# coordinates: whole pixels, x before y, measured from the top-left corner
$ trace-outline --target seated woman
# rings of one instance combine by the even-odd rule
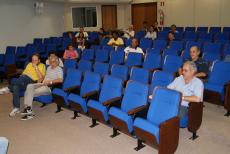
[[[27,85],[31,83],[41,83],[43,80],[45,75],[46,69],[45,65],[42,63],[40,63],[40,58],[39,54],[33,54],[32,57],[32,61],[29,63],[27,65],[21,76],[15,80],[16,81],[12,83],[7,87],[0,89],[0,94],[2,94],[12,92],[13,98],[13,107],[14,107],[9,116],[14,116],[18,113],[20,112],[20,92],[26,90]]]
[[[115,48],[115,52],[119,46],[124,46],[124,41],[123,43],[122,37],[121,39],[118,35],[118,32],[113,32],[112,35],[112,37],[107,44],[107,45],[112,46]]]
[[[198,57],[200,56],[200,49],[196,46],[192,46],[190,49],[190,60],[194,62],[195,63],[197,68],[197,72],[195,74],[196,77],[204,79],[205,78],[207,78],[209,70],[207,62],[205,62],[202,58]],[[179,69],[179,72],[178,72],[180,76],[182,73],[182,69]]]
[[[48,56],[48,59],[46,61],[46,65],[49,66],[50,65],[49,60],[51,57],[57,57],[59,62],[59,66],[62,67],[64,67],[64,65],[60,57],[59,59],[56,53],[57,52],[50,52]]]
[[[20,114],[25,115],[20,119],[23,120],[28,120],[33,118],[34,116],[32,109],[32,106],[33,98],[37,96],[43,95],[47,95],[51,94],[51,90],[50,87],[55,84],[62,83],[63,81],[63,73],[62,68],[58,66],[59,62],[57,57],[49,57],[49,61],[50,65],[47,69],[45,77],[42,83],[40,83],[28,84],[28,85],[25,92],[24,101],[25,106],[24,111]]]
[[[68,50],[65,50],[63,58],[66,59],[77,59],[79,56],[77,52],[73,47],[72,45],[68,45],[67,49],[68,47]]]
[[[168,34],[167,44],[167,48],[171,47],[170,46],[170,43],[174,40],[175,40],[174,32],[170,31]]]
[[[77,36],[76,39],[76,46],[83,51],[85,48],[85,40],[84,33],[83,32],[79,32],[78,38]]]

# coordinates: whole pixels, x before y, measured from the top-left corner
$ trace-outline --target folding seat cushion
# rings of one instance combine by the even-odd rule
[[[134,37],[138,39],[139,40],[143,38],[144,38],[144,37],[146,33],[146,32],[142,30],[143,31],[140,31],[136,32]]]
[[[210,27],[209,32],[210,33],[214,33],[212,34],[219,33],[221,32],[221,27]]]
[[[144,84],[149,84],[149,71],[146,69],[142,68],[132,67],[131,70],[130,76],[130,80],[131,80],[143,83]]]
[[[184,40],[191,41],[196,41],[197,39],[197,33],[191,32],[185,32],[184,35]]]
[[[116,64],[112,65],[111,71],[111,75],[118,78],[122,79],[123,81],[127,81],[128,79],[128,72],[129,74],[128,70],[129,71],[128,67],[124,65],[119,65]]]
[[[168,32],[166,31],[159,31],[157,34],[157,39],[160,40],[167,40],[168,36]]]
[[[144,38],[143,37],[140,41],[139,47],[143,49],[144,51],[149,48],[153,48],[152,47],[153,42],[152,39]]]
[[[202,57],[204,61],[205,60],[210,66],[214,61],[219,60],[220,60],[221,56],[220,58],[220,53],[216,53],[210,52],[212,53],[204,53]]]
[[[149,91],[149,93],[151,96],[153,92],[155,87],[166,87],[173,81],[174,77],[172,73],[170,73],[162,71],[155,71],[153,74],[151,83]]]
[[[230,32],[230,27],[224,27],[223,30],[223,32]]]
[[[140,118],[139,117],[135,119],[134,124],[134,131],[138,139],[138,147],[135,149],[137,150],[141,149],[143,147],[142,142],[146,142],[148,144],[153,145],[157,145],[159,153],[175,153],[176,150],[178,145],[179,139],[179,120],[178,113],[181,100],[181,95],[178,91],[171,90],[164,88],[157,88],[154,92],[153,98],[151,101],[149,109],[147,114],[147,118],[146,119]]]
[[[208,27],[197,27],[197,32],[208,32]]]
[[[100,76],[98,73],[90,72],[86,71],[88,72],[85,72],[84,79],[81,86],[80,90],[80,94],[73,94],[71,93],[68,97],[68,101],[71,108],[74,112],[74,118],[76,118],[78,112],[87,113],[87,103],[88,99],[92,98],[90,97],[95,97],[99,95],[100,83]]]
[[[42,96],[34,97],[34,101],[40,102],[44,104],[51,104],[53,99],[52,95],[40,95]]]
[[[125,65],[129,67],[138,66],[142,66],[142,59],[143,55],[140,53],[136,53],[130,52],[132,53],[129,53],[126,60]]]
[[[109,58],[110,51],[105,49],[103,50],[99,49],[97,50],[96,51],[96,57],[95,61],[102,62],[106,62],[110,59]]]
[[[178,50],[170,48],[166,49],[163,51],[163,52],[162,56],[165,57],[167,55],[171,55],[178,56],[179,52]]]
[[[102,48],[104,50],[108,50],[110,52],[115,51],[114,47],[112,46],[110,46],[106,44],[107,45],[103,45]]]
[[[94,60],[94,55],[95,53],[93,49],[85,49],[82,54],[81,59],[85,60],[89,60],[90,62],[90,60]]]
[[[66,70],[70,68],[76,68],[77,64],[77,61],[74,59],[66,59],[64,62],[64,69],[66,69]]]
[[[60,112],[62,106],[64,106],[68,105],[67,97],[71,91],[72,92],[78,91],[79,88],[81,84],[82,74],[82,72],[76,69],[73,69],[71,68],[67,70],[67,75],[64,81],[62,88],[54,88],[52,91],[53,98],[55,103],[57,104],[58,110],[56,110]]]
[[[100,43],[100,45],[105,46],[103,45],[107,45],[108,41],[109,43],[110,38],[103,38]]]
[[[117,134],[117,130],[124,131],[122,132],[128,133],[132,133],[133,131],[133,124],[134,114],[141,110],[142,109],[146,108],[147,102],[148,89],[148,85],[133,81],[128,81],[127,87],[126,87],[125,91],[121,104],[121,108],[113,107],[110,108],[109,113],[110,118],[110,122],[113,127],[114,132],[113,136],[116,136]]]
[[[170,47],[168,48],[173,49],[174,49],[178,51],[179,51],[179,54],[183,49],[183,47],[184,45],[182,41],[173,41],[170,43]]]
[[[213,38],[213,34],[205,32],[200,32],[198,38],[198,40],[203,41],[212,41]]]
[[[178,69],[182,66],[183,62],[181,57],[177,56],[170,55],[166,55],[165,59],[164,60],[163,67],[163,71],[169,72],[170,73],[174,73],[178,71]]]
[[[166,48],[167,46],[167,41],[165,40],[161,40],[155,39],[157,40],[154,40],[153,48],[156,49],[158,49],[162,50]],[[167,36],[168,38],[168,33]]]
[[[46,44],[46,49],[47,53],[52,52],[56,52],[57,50],[56,45],[54,44]]]
[[[230,43],[228,43],[226,44],[225,45],[222,53],[222,57],[225,57],[226,55],[230,55]]]
[[[161,68],[161,55],[157,53],[155,53],[149,52],[151,53],[147,53],[145,56],[143,64],[143,68],[144,68],[151,71],[155,69]]]
[[[161,49],[149,48],[151,49],[147,49],[146,51],[147,55],[149,53],[161,54],[162,49],[161,51]]]
[[[16,47],[14,46],[8,46],[7,45],[5,54],[15,55],[16,49]]]
[[[196,28],[194,27],[185,27],[185,31],[188,31],[195,32]]]
[[[78,65],[78,69],[83,72],[90,71],[92,70],[92,62],[87,60],[83,60],[83,59],[79,61]]]
[[[96,51],[97,50],[101,49],[101,46],[100,45],[96,45],[94,44],[90,46],[90,48]]]
[[[117,52],[113,51],[110,53],[110,59],[109,63],[110,65],[117,64],[123,64],[124,62],[124,55],[125,55],[123,51],[115,51]]]
[[[90,99],[88,102],[87,107],[88,105],[88,110],[90,117],[92,117],[93,120],[97,120],[106,123],[104,122],[108,122],[109,119],[108,110],[111,106],[115,106],[120,104],[119,103],[121,100],[123,84],[122,86],[122,80],[118,78],[111,76],[106,75],[104,78],[103,83],[98,101]],[[95,125],[95,122],[93,122],[93,125]]]
[[[33,43],[34,45],[38,46],[43,44],[43,39],[41,38],[34,38]]]
[[[209,101],[207,102],[212,102],[219,103],[223,101],[224,101],[224,88],[225,84],[227,84],[230,80],[230,63],[228,62],[218,61],[214,61],[213,64],[208,80],[208,82],[204,84],[204,90],[205,88],[204,96],[204,100]],[[215,92],[213,95],[212,92]],[[214,97],[216,98],[213,98]]]
[[[216,33],[214,36],[214,40],[217,41],[225,41],[226,39],[226,42],[229,41],[229,33]]]
[[[102,76],[107,75],[105,74],[109,74],[109,64],[105,63],[97,62],[95,62],[94,67],[94,72],[97,73],[98,73]]]

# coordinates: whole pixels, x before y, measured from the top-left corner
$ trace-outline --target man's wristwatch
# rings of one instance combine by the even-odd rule
[[[182,100],[186,99],[184,98],[186,97],[182,96]]]

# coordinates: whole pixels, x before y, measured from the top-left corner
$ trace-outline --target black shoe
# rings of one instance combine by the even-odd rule
[[[26,121],[24,120],[29,120],[34,118],[34,115],[26,115],[22,117],[21,120]]]
[[[32,115],[33,113],[33,112],[30,106],[29,106],[25,108],[23,112],[21,112],[21,115]]]

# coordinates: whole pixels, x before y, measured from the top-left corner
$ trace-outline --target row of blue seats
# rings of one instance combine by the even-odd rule
[[[92,127],[96,126],[96,120],[106,123],[110,123],[114,130],[114,134],[111,136],[115,137],[118,133],[116,132],[117,130],[124,131],[130,134],[135,132],[135,128],[140,128],[155,136],[156,141],[155,144],[164,147],[168,144],[161,141],[164,137],[161,135],[160,130],[162,128],[160,123],[165,122],[170,119],[178,116],[178,112],[181,96],[178,92],[162,88],[157,88],[154,93],[154,97],[150,103],[149,111],[146,118],[138,118],[137,113],[134,109],[142,107],[147,107],[149,103],[148,102],[148,85],[133,81],[129,80],[123,93],[123,83],[121,79],[111,76],[105,75],[102,86],[101,85],[100,75],[96,73],[90,72],[85,72],[84,79],[81,83],[81,71],[77,70],[71,70],[67,75],[63,85],[63,89],[55,88],[52,92],[53,97],[58,108],[57,112],[61,111],[61,107],[70,107],[70,109],[74,111],[74,118],[78,117],[78,112],[84,113],[88,115],[92,118]],[[179,132],[179,118],[174,124],[176,127],[175,131],[171,130],[172,133]],[[179,138],[179,133],[177,134],[172,134],[177,137],[175,137],[173,142]],[[162,98],[166,98],[164,103],[157,99]],[[78,87],[78,92],[71,87]],[[126,130],[121,128],[122,125],[125,126]],[[119,120],[122,124],[116,125]],[[165,149],[159,148],[159,152]],[[74,83],[73,83],[72,79],[75,78]],[[178,107],[171,107],[175,105]],[[177,149],[170,149],[175,151]],[[157,120],[159,117],[161,120]],[[153,117],[158,117],[157,119]],[[167,111],[167,113],[163,111]],[[139,135],[135,133],[138,136]]]
[[[211,28],[207,27],[191,27],[193,26],[187,27],[180,27],[180,26],[175,29],[180,32],[186,31],[195,32],[208,32],[212,33],[221,32],[230,32],[230,27],[209,27]],[[161,27],[162,31],[170,31],[171,29],[171,27],[162,27],[162,29]]]

